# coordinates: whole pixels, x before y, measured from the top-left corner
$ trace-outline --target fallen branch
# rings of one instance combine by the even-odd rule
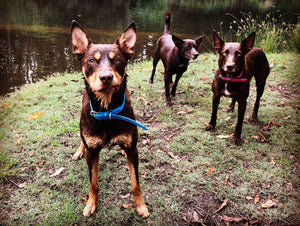
[[[18,188],[20,188],[20,186],[13,181],[4,176],[4,179],[14,185]]]

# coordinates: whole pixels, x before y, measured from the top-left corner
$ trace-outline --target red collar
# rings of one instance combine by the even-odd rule
[[[224,81],[231,82],[246,82],[247,80],[247,78],[241,78],[241,77],[243,73],[243,71],[242,71],[239,76],[233,77],[234,78],[223,77],[220,73],[218,77]]]

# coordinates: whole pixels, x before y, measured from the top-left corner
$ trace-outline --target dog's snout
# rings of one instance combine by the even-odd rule
[[[113,74],[111,73],[106,73],[104,74],[100,74],[99,79],[100,77],[100,81],[104,84],[108,84],[112,82],[113,78]]]
[[[234,66],[233,64],[229,64],[231,65],[226,65],[226,67],[227,71],[231,72],[232,70],[233,72]]]

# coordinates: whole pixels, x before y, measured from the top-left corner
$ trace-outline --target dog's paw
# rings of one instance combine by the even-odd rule
[[[71,158],[73,158],[71,159],[76,161],[83,157],[84,152],[77,152],[73,155],[72,156]]]
[[[232,113],[234,110],[234,108],[230,107],[228,107],[226,111],[228,113]]]
[[[258,122],[258,121],[257,117],[253,117],[253,116],[249,118],[249,122],[252,124],[254,124]]]
[[[240,138],[235,138],[234,136],[233,141],[233,143],[238,146],[241,146],[242,144],[242,139]]]
[[[215,127],[213,125],[209,124],[205,127],[205,131],[210,131],[214,129]]]
[[[146,205],[144,204],[145,205],[141,205],[138,207],[136,209],[137,214],[142,216],[143,218],[147,218],[149,215],[148,209]]]
[[[149,79],[149,83],[152,84],[153,83],[153,79]]]
[[[93,202],[89,202],[91,203],[87,202],[89,203],[85,206],[83,213],[83,214],[85,217],[89,217],[90,215],[95,213],[96,211],[96,209],[97,205]]]

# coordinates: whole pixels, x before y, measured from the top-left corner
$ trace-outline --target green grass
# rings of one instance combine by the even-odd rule
[[[237,117],[237,109],[232,113],[225,113],[231,99],[222,98],[219,110],[216,130],[211,132],[204,131],[205,124],[209,122],[211,111],[211,84],[216,64],[216,56],[212,54],[202,54],[195,63],[191,63],[188,70],[179,82],[177,96],[172,100],[174,104],[171,109],[165,105],[163,77],[163,68],[160,62],[153,85],[148,83],[151,72],[151,61],[128,66],[129,81],[128,85],[137,119],[148,127],[148,131],[139,130],[140,138],[138,143],[140,162],[140,177],[143,195],[150,212],[148,220],[137,216],[134,209],[121,209],[122,204],[132,202],[131,196],[126,196],[130,191],[130,180],[126,160],[117,147],[110,150],[105,149],[100,153],[99,174],[99,200],[96,214],[89,218],[82,217],[82,212],[89,189],[87,168],[85,160],[72,161],[70,157],[76,150],[80,143],[79,130],[79,122],[83,84],[82,76],[78,73],[49,77],[48,81],[43,81],[24,87],[10,97],[1,98],[0,105],[9,104],[0,108],[1,180],[1,215],[0,222],[7,225],[70,225],[74,224],[87,225],[97,224],[106,225],[166,225],[187,225],[193,221],[193,212],[196,212],[205,225],[224,224],[221,216],[246,217],[250,221],[259,220],[263,225],[277,220],[286,223],[296,223],[299,218],[299,69],[299,55],[291,53],[267,55],[272,68],[261,103],[258,116],[260,123],[253,125],[249,123],[247,118],[251,115],[255,98],[255,89],[253,80],[242,134],[243,146],[234,146],[229,138],[221,138],[233,133]],[[275,208],[264,209],[260,206],[270,198],[278,204]],[[39,119],[26,120],[29,115],[44,112]],[[225,199],[229,199],[228,205],[220,211],[215,213]],[[51,177],[52,173],[64,166],[64,170],[59,176]],[[245,199],[256,195],[260,198],[258,203]],[[26,182],[24,187],[18,188],[7,180],[19,185]],[[259,132],[266,137],[266,141],[261,142]],[[209,175],[208,171],[212,166],[215,171]],[[263,126],[269,123],[271,125],[264,131]]]

